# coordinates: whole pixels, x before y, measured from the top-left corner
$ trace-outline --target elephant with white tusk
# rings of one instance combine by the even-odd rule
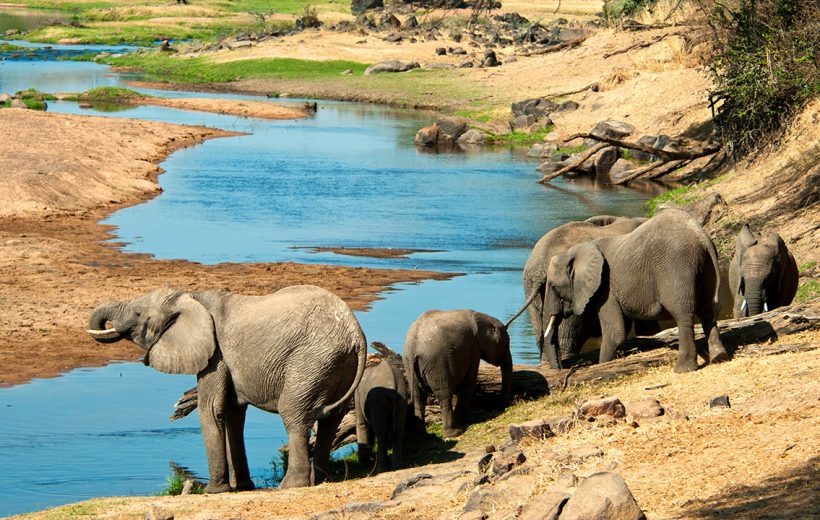
[[[88,333],[97,341],[110,342],[128,339],[145,349],[144,363],[162,372],[196,374],[199,416],[208,463],[210,480],[206,488],[209,493],[253,489],[244,446],[244,424],[248,404],[281,415],[288,436],[289,462],[281,487],[305,486],[323,481],[328,474],[330,448],[348,402],[361,379],[365,367],[366,341],[358,322],[346,304],[335,295],[318,287],[305,285],[288,287],[266,296],[249,296],[233,294],[223,290],[189,292],[167,288],[159,289],[129,300],[101,304],[91,314]],[[312,426],[317,420],[318,424],[316,445],[311,466],[308,441]]]
[[[736,250],[729,267],[729,284],[734,300],[733,313],[735,318],[753,316],[791,303],[797,291],[799,274],[796,262],[778,233],[771,231],[764,237],[755,237],[748,225],[744,225],[736,241]]]

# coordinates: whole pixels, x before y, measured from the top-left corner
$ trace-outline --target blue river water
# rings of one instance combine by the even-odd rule
[[[536,162],[518,151],[502,148],[479,153],[432,154],[415,149],[411,142],[416,129],[430,122],[432,115],[363,104],[320,101],[316,116],[296,121],[270,121],[146,106],[110,112],[83,109],[71,102],[49,102],[49,111],[203,125],[246,133],[238,137],[215,139],[174,153],[162,163],[161,195],[145,203],[120,210],[104,222],[117,226],[117,240],[127,242],[124,251],[150,253],[159,258],[181,258],[203,263],[280,261],[431,270],[463,274],[448,280],[396,285],[367,311],[356,313],[368,338],[400,350],[409,324],[426,309],[473,308],[504,319],[522,304],[521,271],[532,244],[547,230],[564,222],[600,214],[637,215],[647,195],[635,191],[560,180],[547,187],[537,184]],[[132,362],[100,368],[75,370],[60,377],[0,390],[0,459],[8,470],[0,473],[0,515],[24,512],[97,496],[148,494],[161,490],[173,464],[185,467],[201,477],[208,474],[196,414],[171,424],[166,420],[176,398],[195,383],[194,377],[164,375]],[[34,87],[47,92],[78,92],[96,86],[120,86],[127,79],[105,67],[89,62],[0,61],[0,93]],[[252,409],[245,433],[252,474],[259,485],[270,485],[272,460],[277,460],[277,448],[286,441],[279,417]],[[311,252],[312,247],[385,247],[436,250],[402,259],[377,259]],[[519,319],[510,329],[514,360],[519,363],[538,362],[528,319]],[[142,90],[153,95],[211,97],[217,94]],[[221,97],[255,99],[251,96],[217,95]]]

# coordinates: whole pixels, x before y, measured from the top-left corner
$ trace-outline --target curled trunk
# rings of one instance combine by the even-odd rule
[[[123,333],[119,331],[114,323],[122,313],[121,304],[114,302],[110,302],[101,305],[95,308],[90,317],[88,327],[88,332],[96,341],[104,343],[115,342],[124,338]],[[112,327],[105,326],[109,321],[113,323]]]

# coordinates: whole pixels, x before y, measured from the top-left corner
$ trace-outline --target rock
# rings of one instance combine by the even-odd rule
[[[636,167],[633,164],[627,160],[620,157],[615,163],[609,170],[609,177],[614,180],[620,179],[626,172],[630,171]],[[628,414],[628,408],[627,411]]]
[[[485,67],[495,67],[500,65],[497,59],[495,52],[491,50],[486,50],[484,53],[484,58],[482,64]]]
[[[467,121],[461,118],[449,117],[443,117],[436,120],[435,124],[439,129],[439,141],[448,139],[455,143],[468,129]]]
[[[533,115],[538,118],[549,115],[549,114],[557,109],[558,105],[555,103],[544,98],[533,98],[511,104],[511,112],[513,116],[526,115]]]
[[[625,416],[625,407],[618,398],[612,397],[602,399],[587,401],[581,404],[579,408],[579,414],[588,417],[596,417],[600,415],[608,415],[614,418],[621,418]]]
[[[601,519],[614,520],[644,520],[645,516],[626,484],[621,477],[613,473],[604,472],[591,475],[582,482],[573,495],[566,503],[560,516],[561,520]]]
[[[438,141],[439,128],[435,125],[431,125],[420,129],[417,133],[414,139],[414,144],[418,146],[430,147],[434,147]]]
[[[658,400],[653,398],[647,398],[642,400],[629,403],[625,407],[626,413],[634,418],[651,418],[660,416],[664,414],[664,409],[660,404]]]
[[[10,95],[6,93],[2,93],[4,94],[0,94],[0,103],[5,103],[11,100],[12,99]]]
[[[469,497],[463,509],[463,513],[467,513],[475,511],[480,511],[489,514],[499,509],[499,505],[514,503],[526,499],[531,493],[537,482],[537,478],[529,475],[520,475],[513,478],[497,482],[493,485],[484,485],[474,490]]]
[[[400,28],[401,24],[400,20],[392,13],[383,13],[380,18],[379,22],[379,26],[383,28]]]
[[[513,458],[513,461],[515,465],[520,465],[524,464],[527,460],[527,458],[523,451],[518,451]]]
[[[399,482],[394,489],[391,495],[391,500],[395,498],[400,494],[405,491],[415,486],[420,482],[427,479],[432,479],[433,477],[431,474],[423,473],[416,475],[412,476]]]
[[[615,163],[620,157],[620,148],[612,146],[603,149],[598,152],[592,157],[594,164],[594,170],[597,175],[607,175]]]
[[[190,479],[186,479],[184,482],[183,487],[180,494],[183,495],[190,495],[194,487],[194,481]]]
[[[557,434],[561,434],[566,433],[573,429],[577,421],[574,417],[568,417],[564,418],[559,418],[553,419],[549,421],[550,426],[553,432]],[[562,162],[561,164],[566,164]]]
[[[464,133],[457,139],[457,143],[461,145],[483,145],[487,143],[490,139],[488,135],[484,132],[480,130],[476,129],[469,129]]]
[[[458,68],[470,68],[474,67],[474,64],[470,61],[466,61],[461,63],[458,65]]]
[[[365,10],[372,9],[382,8],[384,4],[383,5],[383,0],[351,0],[351,13],[354,15],[358,15],[365,11]]]
[[[10,108],[28,108],[26,104],[20,99],[11,99],[10,106]]]
[[[604,453],[601,449],[596,446],[589,444],[578,446],[569,450],[569,456],[574,459],[579,460],[583,460],[588,458],[597,457],[602,457]]]
[[[573,101],[566,101],[561,103],[557,105],[556,111],[570,111],[578,109],[581,106],[577,102]]]
[[[461,47],[450,47],[448,50],[449,54],[454,55],[465,55],[468,53]]]
[[[404,72],[410,70],[419,68],[419,64],[415,62],[404,63],[397,60],[389,60],[377,63],[367,68],[363,74],[368,75],[379,73],[398,72]]]
[[[511,424],[509,427],[509,436],[514,443],[519,443],[525,440],[542,440],[554,436],[547,422],[542,419],[538,419],[518,424]]]
[[[630,135],[635,132],[635,127],[630,124],[616,120],[606,120],[598,123],[592,131],[591,134],[599,137],[604,137],[618,139],[622,139]]]
[[[525,463],[520,466],[516,467],[498,478],[499,481],[504,481],[519,475],[529,475],[532,471],[532,467],[528,464]]]
[[[527,129],[536,124],[537,120],[536,116],[532,115],[526,115],[522,114],[513,118],[512,125],[515,130],[520,131]]]
[[[447,54],[447,50],[446,49],[442,47],[438,47],[437,49],[436,47],[435,54],[438,55],[445,55]]]
[[[646,135],[639,138],[637,142],[644,145],[657,148],[663,149],[667,142],[667,136],[660,136]],[[638,150],[629,150],[629,156],[634,159],[640,161],[654,161],[658,159],[656,156],[649,153]]]
[[[710,400],[709,405],[710,408],[730,408],[730,403],[728,395],[722,395],[713,398]]]
[[[564,28],[560,28],[556,36],[558,40],[562,42],[566,42],[580,39],[585,37],[588,35],[588,31],[584,29],[580,28],[572,28],[566,27]]]
[[[353,73],[351,69],[346,69],[339,74],[341,75],[351,75]]]
[[[507,461],[493,460],[492,467],[491,471],[493,475],[497,477],[503,475],[511,470],[514,465],[513,462]]]
[[[394,43],[402,41],[403,37],[400,34],[392,33],[390,34],[384,38],[385,41],[390,43]]]
[[[15,35],[20,34],[20,31],[17,29],[14,28],[6,30],[4,34],[7,36],[11,36]]]
[[[549,486],[548,491],[557,492],[573,495],[580,481],[578,477],[572,473],[564,472]]]
[[[475,487],[488,483],[490,480],[489,476],[485,474],[476,477],[472,482],[472,487]]]
[[[487,453],[483,456],[482,456],[477,465],[478,471],[480,473],[485,473],[490,466],[493,458],[493,453]]]
[[[472,512],[466,513],[459,517],[459,520],[484,520],[488,518],[488,515],[480,511],[470,511]]]
[[[537,143],[532,145],[528,151],[526,156],[533,157],[550,157],[558,148],[557,144],[551,143]]]
[[[233,50],[234,49],[245,48],[253,46],[254,44],[252,41],[248,40],[243,40],[241,41],[229,42],[227,45],[229,49]]]
[[[542,163],[537,167],[537,171],[546,174],[550,174],[555,172],[563,168],[566,164],[562,159],[551,157]]]
[[[152,505],[145,511],[144,516],[144,520],[173,520],[175,515],[161,508]]]
[[[406,19],[404,23],[404,27],[408,29],[413,29],[418,27],[419,25],[418,21],[415,15],[411,15],[410,17]]]
[[[524,505],[520,513],[516,518],[519,520],[557,520],[565,504],[572,497],[569,494],[551,491],[547,492],[532,498]]]
[[[485,447],[485,453],[493,453],[497,451],[496,445],[490,444],[486,446]]]
[[[504,62],[507,63],[513,63],[518,61],[515,55],[509,55],[504,58]]]

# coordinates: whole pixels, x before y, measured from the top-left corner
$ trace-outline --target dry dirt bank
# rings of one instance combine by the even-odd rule
[[[160,506],[180,520],[206,517],[259,519],[300,518],[358,503],[388,500],[399,481],[427,472],[436,478],[399,496],[399,500],[380,510],[365,512],[349,510],[320,518],[458,518],[475,485],[477,463],[487,442],[498,446],[506,439],[506,424],[529,419],[567,415],[581,400],[613,395],[625,402],[651,397],[658,399],[668,412],[662,417],[638,420],[640,425],[595,423],[582,423],[571,432],[523,447],[530,473],[504,482],[485,485],[485,489],[505,490],[496,495],[498,513],[489,518],[512,518],[510,509],[548,488],[560,475],[570,473],[583,477],[599,471],[614,471],[623,477],[649,518],[806,518],[819,512],[816,502],[820,429],[820,350],[758,358],[741,358],[684,375],[673,374],[670,366],[663,366],[615,383],[589,385],[537,401],[520,404],[489,423],[471,426],[463,438],[452,449],[457,459],[452,462],[402,470],[365,479],[294,490],[265,490],[221,495],[173,497],[136,497],[99,499],[25,516],[34,519],[58,518],[74,510],[98,519],[140,519],[150,505]],[[708,400],[723,393],[729,396],[732,408],[709,409]],[[797,336],[782,338],[781,342],[818,341],[816,331]],[[600,448],[600,455],[564,457],[570,450],[589,451],[590,446]]]
[[[170,98],[148,97],[125,98],[123,102],[130,104],[160,106],[184,110],[197,111],[236,116],[275,120],[301,119],[307,117],[306,110],[293,106],[285,106],[264,101],[246,100],[236,100],[205,98]]]
[[[138,348],[124,344],[99,345],[84,334],[89,311],[100,301],[130,297],[142,291],[164,285],[193,289],[221,287],[248,294],[267,293],[288,285],[304,283],[318,284],[337,293],[355,309],[362,309],[391,283],[443,277],[434,273],[281,263],[273,264],[220,264],[211,266],[176,260],[158,261],[146,255],[124,254],[113,245],[100,242],[111,238],[110,230],[96,223],[116,208],[140,202],[159,193],[155,178],[161,171],[155,164],[177,148],[232,134],[217,130],[125,119],[43,113],[27,110],[4,109],[0,113],[0,169],[5,173],[0,179],[0,317],[0,386],[25,382],[34,377],[51,377],[75,367],[100,365],[114,359],[135,359],[141,354]]]

